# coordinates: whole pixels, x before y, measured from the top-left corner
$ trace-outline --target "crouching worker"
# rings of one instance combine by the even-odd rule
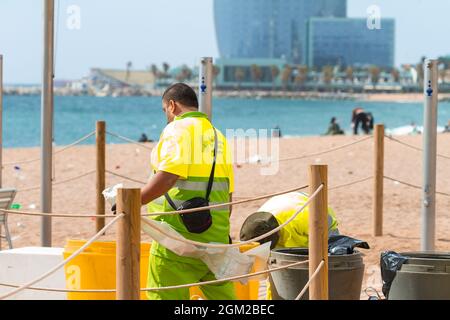
[[[246,241],[255,238],[268,232],[278,227],[292,217],[309,199],[307,194],[300,192],[294,192],[274,197],[268,200],[257,212],[250,215],[244,222],[241,228],[240,235],[240,241]],[[292,221],[279,231],[259,241],[261,243],[271,241],[271,249],[278,248],[285,248],[300,247],[307,248],[309,244],[308,238],[309,232],[308,228],[309,222],[309,212],[307,206],[303,211],[298,214]],[[328,218],[329,236],[338,235],[338,223],[334,212],[329,206],[328,211]],[[267,283],[267,299],[271,300],[272,297],[269,283]]]
[[[153,149],[151,157],[152,176],[147,184],[141,191],[141,204],[148,204],[148,212],[165,212],[206,206],[230,202],[234,186],[231,159],[226,139],[221,132],[213,127],[206,115],[198,111],[198,102],[196,94],[189,86],[179,83],[168,88],[162,98],[163,112],[167,115],[168,124],[161,135],[158,145]],[[180,256],[154,241],[150,252],[147,287],[164,287],[215,280],[215,276],[201,260],[189,257]],[[152,218],[168,224],[185,238],[199,242],[229,244],[230,218],[230,208],[225,206],[215,209],[181,215],[160,215]],[[231,300],[236,299],[233,282],[225,282],[217,284],[201,286],[200,288],[207,299],[219,300]],[[146,293],[149,300],[190,300],[189,288],[154,291]]]

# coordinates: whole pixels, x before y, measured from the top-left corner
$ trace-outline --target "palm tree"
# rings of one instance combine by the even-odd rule
[[[330,84],[333,78],[334,71],[332,66],[327,65],[322,68],[322,74],[324,83],[328,85]]]
[[[297,67],[297,74],[294,80],[294,83],[297,85],[298,89],[302,86],[304,85],[307,80],[308,72],[308,68],[306,65],[302,65]]]
[[[235,70],[234,75],[235,79],[238,83],[238,90],[240,90],[242,81],[245,79],[245,72],[243,68],[239,67],[238,66]]]
[[[420,61],[416,66],[417,75],[417,79],[419,86],[419,87],[423,87],[424,77],[424,68],[426,57],[424,56],[422,56]]]
[[[371,66],[369,69],[370,78],[372,83],[374,86],[375,87],[378,83],[380,79],[380,75],[381,71],[379,67],[375,66]]]
[[[395,83],[399,83],[400,81],[400,73],[398,69],[394,67],[391,71],[391,75]]]
[[[283,85],[283,90],[287,90],[290,82],[291,80],[292,71],[292,67],[289,65],[285,65],[282,72],[281,78]]]
[[[159,72],[158,67],[154,64],[153,63],[150,67],[150,72],[156,77],[158,76]]]
[[[128,61],[126,65],[126,82],[128,82],[130,74],[130,70],[132,67],[132,62],[130,61]]]
[[[148,69],[151,74],[153,75],[154,79],[154,80],[158,80],[160,76],[160,71],[159,71],[157,66],[155,64],[151,64],[151,65]]]
[[[163,67],[164,77],[167,78],[169,77],[168,72],[170,69],[170,67],[168,63],[166,62],[165,61],[162,65]]]
[[[352,84],[354,81],[354,71],[352,67],[350,66],[348,66],[345,71],[346,77],[346,79],[350,81]]]
[[[221,68],[216,65],[213,65],[213,79],[216,80],[216,79],[220,73],[221,70],[219,69]]]
[[[446,83],[447,68],[446,70],[445,65],[446,64],[442,64],[441,68],[439,70],[439,76],[441,80],[442,83]]]
[[[272,84],[272,90],[274,90],[275,86],[275,84],[276,80],[280,73],[280,69],[276,65],[272,65],[271,68]]]
[[[176,80],[180,82],[183,82],[191,79],[192,77],[192,71],[188,66],[184,65],[183,65],[180,71],[176,76]]]
[[[255,86],[258,87],[260,82],[262,79],[262,71],[261,67],[255,64],[251,65],[251,74],[252,78],[255,83]]]

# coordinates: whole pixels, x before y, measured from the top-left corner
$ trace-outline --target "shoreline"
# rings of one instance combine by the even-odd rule
[[[304,135],[300,136],[296,135],[288,135],[279,137],[280,141],[288,141],[304,139],[317,139],[338,138],[356,139],[356,140],[365,138],[373,135],[374,134],[365,135],[361,134],[357,135],[349,134],[342,135]],[[40,150],[41,146],[37,145],[35,146],[21,146],[7,147],[3,146],[3,150],[8,150],[12,151],[16,150]],[[393,134],[385,133],[388,135],[395,137],[405,138],[408,137],[420,137],[422,134]],[[124,143],[106,143],[106,147],[121,146],[126,146],[131,144],[124,141]],[[144,143],[135,141],[137,143],[153,148],[159,141],[146,142]],[[95,146],[95,142],[93,143],[86,143],[80,144],[76,147],[87,148]],[[63,144],[58,144],[53,147],[54,151],[57,151],[58,148],[64,148],[69,145]],[[438,132],[437,135],[438,136],[450,137],[449,133],[442,132]],[[244,139],[256,139],[251,137],[247,137]],[[256,138],[258,139],[267,140],[266,138]],[[385,129],[389,132],[389,127]],[[139,148],[139,145],[134,145],[138,148]]]
[[[374,93],[367,92],[363,93],[341,92],[298,91],[269,91],[247,90],[214,90],[214,98],[245,99],[279,99],[302,100],[313,100],[321,101],[325,100],[342,101],[369,102],[416,103],[424,101],[424,93],[386,93],[382,92]],[[102,96],[69,90],[65,88],[55,88],[55,96],[78,97],[85,97],[85,96],[102,98],[107,97],[119,98],[126,97],[145,97],[162,96],[163,90],[146,90],[137,92],[123,89],[110,93],[112,94]],[[5,96],[40,96],[40,88],[10,88],[4,88]],[[450,93],[439,93],[439,102],[450,102]]]

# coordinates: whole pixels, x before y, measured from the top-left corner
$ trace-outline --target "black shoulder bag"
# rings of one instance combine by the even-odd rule
[[[215,167],[217,154],[217,148],[218,142],[216,129],[213,127],[215,137],[214,152],[214,157],[211,171],[207,187],[206,194],[205,198],[200,197],[196,197],[191,199],[184,202],[177,208],[175,204],[168,194],[169,193],[164,194],[166,199],[170,205],[174,210],[179,211],[188,209],[205,207],[209,206],[209,199],[213,184]],[[204,232],[209,229],[212,224],[212,218],[210,210],[206,209],[201,211],[191,213],[181,214],[180,215],[183,223],[189,232],[198,234]]]

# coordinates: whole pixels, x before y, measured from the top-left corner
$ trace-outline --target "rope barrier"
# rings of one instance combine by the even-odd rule
[[[0,212],[4,212],[5,213],[18,215],[33,216],[45,216],[59,218],[112,218],[117,216],[112,214],[110,215],[97,215],[75,214],[66,214],[50,213],[46,213],[27,211],[12,210],[6,209],[0,209]]]
[[[95,130],[72,143],[60,149],[53,152],[53,155],[55,155],[62,152],[67,150],[73,147],[86,140],[92,136],[95,135]],[[14,165],[25,164],[34,162],[39,161],[41,160],[40,156],[39,158],[35,158],[27,160],[12,162],[14,161],[10,162],[3,163],[3,166],[10,165]]]
[[[147,146],[134,140],[128,138],[112,132],[106,131],[106,133],[112,136],[125,141],[131,143],[138,145],[146,149],[150,150],[154,149],[152,148]]]
[[[134,182],[142,184],[147,184],[147,182],[142,181],[131,178],[120,174],[115,173],[109,170],[105,170],[105,172],[117,177],[118,177]]]
[[[410,187],[413,188],[417,189],[422,190],[422,187],[417,185],[415,185],[396,179],[386,176],[384,176],[385,179],[402,184]],[[446,197],[450,197],[450,194],[448,193],[447,193],[436,191],[435,193],[439,195],[446,196]]]
[[[214,284],[237,280],[256,276],[274,272],[304,264],[308,263],[309,259],[304,261],[298,262],[275,268],[247,274],[243,275],[225,278],[223,279],[206,281],[202,282],[179,285],[174,286],[149,288],[141,288],[140,291],[157,291],[170,290],[190,287]],[[39,291],[60,292],[87,293],[107,293],[116,292],[116,289],[61,289],[53,288],[33,287],[29,287],[26,289]],[[0,283],[0,286],[9,287],[17,287],[17,285],[8,284]]]
[[[423,152],[423,149],[407,143],[393,137],[388,135],[386,135],[384,136],[392,141],[393,141],[410,148],[420,152]],[[437,157],[440,157],[446,159],[450,159],[450,156],[443,155],[441,154],[437,154]]]
[[[372,176],[361,179],[353,181],[345,184],[335,186],[328,189],[329,191],[334,190],[345,187],[360,183],[373,179],[373,176]]]
[[[149,214],[147,213],[141,215],[144,216],[150,216],[171,215],[192,213],[209,209],[231,205],[236,205],[248,202],[255,201],[266,198],[287,193],[306,188],[307,186],[303,186],[295,188],[276,193],[260,196],[250,199],[243,200],[221,204],[213,205],[207,207],[203,207],[191,209],[182,210],[178,211],[162,212],[157,212]],[[115,215],[87,215],[79,213],[73,214],[66,214],[44,213],[28,211],[24,211],[4,209],[0,209],[0,212],[19,215],[40,216],[45,216],[61,218],[108,218],[115,217]]]
[[[293,157],[282,158],[271,162],[277,162],[275,161],[281,162],[293,160],[297,160],[315,156],[321,155],[339,150],[358,144],[367,140],[372,139],[372,136],[368,136],[359,140],[349,143],[336,147],[315,153],[307,154],[299,156]]]
[[[302,212],[324,187],[322,183],[309,198],[302,207],[285,222],[276,228],[266,233],[252,239],[238,243],[232,244],[216,244],[199,242],[184,238],[175,236],[149,223],[148,219],[141,219],[145,224],[161,233],[166,236],[174,240],[179,241],[198,246],[202,247],[211,248],[225,248],[238,247],[247,244],[251,243],[256,242],[269,236],[277,232],[293,221],[298,214]],[[203,210],[205,208],[199,208]]]
[[[54,273],[76,257],[82,252],[90,245],[99,238],[117,221],[124,216],[124,214],[120,214],[106,225],[88,241],[66,259],[40,276],[17,288],[5,294],[0,296],[0,300],[3,300],[24,290],[36,283],[46,278]]]
[[[93,170],[77,176],[63,180],[51,183],[54,186],[62,184],[76,180],[80,179],[84,177],[92,174],[96,172],[97,171]],[[35,187],[24,188],[26,189],[20,189],[16,191],[18,192],[25,192],[35,190],[39,190],[40,188],[40,186],[33,186]]]
[[[300,300],[308,289],[310,285],[310,284],[315,278],[318,274],[319,272],[323,267],[325,263],[323,260],[321,262],[313,274],[309,279],[305,286],[299,294],[295,299],[296,300]]]
[[[259,200],[292,192],[304,189],[308,187],[308,185],[298,187],[283,191],[247,199],[231,202],[220,204],[212,205],[204,207],[175,211],[165,212],[156,212],[143,214],[144,217],[153,216],[174,215],[192,213],[202,211],[209,209],[214,209],[229,206],[237,205],[245,203]]]

